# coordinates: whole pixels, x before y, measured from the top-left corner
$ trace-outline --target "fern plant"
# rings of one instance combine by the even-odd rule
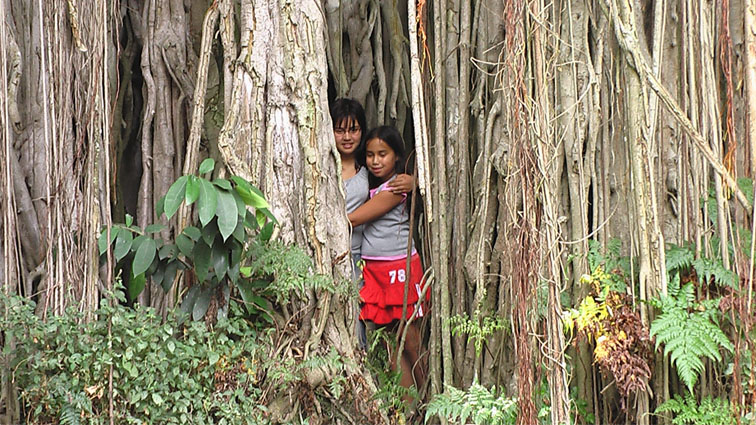
[[[468,318],[466,314],[453,316],[447,319],[451,327],[452,335],[456,336],[462,334],[468,335],[468,341],[473,341],[475,348],[476,356],[480,356],[483,347],[483,343],[486,342],[488,337],[492,335],[497,331],[505,328],[507,322],[504,318],[487,316],[481,318],[480,311],[476,309],[472,319]]]
[[[728,401],[724,399],[718,398],[705,397],[699,404],[693,395],[689,393],[683,398],[678,393],[672,398],[658,406],[654,413],[658,414],[668,412],[673,413],[672,423],[675,425],[734,425],[736,420]]]
[[[666,268],[671,280],[675,275],[679,275],[693,267],[701,283],[708,284],[710,281],[719,286],[725,286],[736,289],[738,286],[738,276],[732,271],[725,268],[721,260],[703,257],[695,259],[691,246],[684,246],[670,245],[665,254],[666,258]]]
[[[692,283],[687,283],[680,289],[679,284],[679,275],[675,275],[670,282],[669,295],[652,300],[652,304],[661,309],[662,313],[651,323],[650,335],[656,338],[656,349],[663,343],[665,357],[668,353],[681,378],[691,392],[704,367],[702,358],[707,358],[714,361],[721,361],[720,347],[732,353],[734,347],[718,324],[717,299],[695,302],[694,288]]]
[[[475,383],[466,392],[448,385],[443,393],[435,396],[426,408],[425,423],[437,415],[453,423],[467,424],[470,419],[474,424],[497,425],[507,425],[516,423],[517,409],[517,399],[505,397],[501,395],[497,396],[495,386],[490,391],[481,385]]]

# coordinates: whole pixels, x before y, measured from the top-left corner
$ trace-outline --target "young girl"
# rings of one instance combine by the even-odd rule
[[[363,303],[360,315],[361,319],[371,321],[378,325],[393,325],[402,318],[406,285],[407,291],[406,318],[423,316],[424,312],[422,306],[415,311],[415,307],[423,288],[423,273],[419,257],[414,248],[409,227],[409,209],[406,202],[406,194],[396,194],[386,188],[402,169],[404,161],[404,146],[398,131],[392,127],[383,126],[370,131],[366,137],[366,164],[377,187],[371,191],[372,209],[360,209],[348,215],[353,227],[365,223],[361,252],[365,264],[363,270],[364,285],[360,292]],[[422,368],[418,363],[420,343],[419,325],[414,321],[407,330],[407,336],[401,358],[401,384],[408,388],[413,384],[420,385],[424,380]],[[405,268],[409,242],[411,254],[409,276]],[[391,356],[392,369],[396,369],[395,356]],[[397,335],[404,331],[399,329]]]
[[[361,164],[362,155],[357,155],[364,150],[363,141],[363,129],[366,129],[366,118],[363,108],[357,100],[341,98],[334,101],[331,107],[330,112],[334,128],[334,135],[337,149],[340,154],[342,169],[342,178],[345,184],[347,213],[352,213],[359,209],[364,213],[374,210],[374,206],[371,202],[367,202],[369,195],[369,185],[367,168]],[[360,251],[362,243],[363,226],[359,225],[352,228],[351,249],[355,282],[360,280],[360,272],[357,265],[360,260]],[[403,175],[396,179],[391,190],[397,193],[409,192],[414,187],[414,180],[411,176]],[[361,349],[366,349],[366,338],[364,324],[358,320],[357,325],[357,334]]]

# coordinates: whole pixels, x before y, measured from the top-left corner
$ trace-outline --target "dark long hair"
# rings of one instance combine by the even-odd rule
[[[361,139],[355,154],[355,158],[359,165],[364,165],[364,155],[367,127],[366,116],[362,105],[356,100],[348,98],[341,98],[334,100],[330,107],[330,113],[334,129],[351,119],[357,122],[361,130]]]
[[[385,142],[396,154],[396,163],[394,169],[396,174],[400,174],[404,173],[406,168],[405,163],[405,149],[403,140],[398,130],[391,126],[379,126],[369,131],[364,137],[365,145],[372,139],[379,139]],[[371,174],[370,177],[370,186],[375,187],[381,183]],[[364,162],[364,149],[362,161]]]

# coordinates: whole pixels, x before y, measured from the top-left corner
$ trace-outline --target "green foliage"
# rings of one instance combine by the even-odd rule
[[[674,414],[672,421],[673,425],[733,425],[737,422],[728,400],[718,398],[704,397],[700,404],[692,394],[688,393],[684,398],[677,394],[673,398],[668,400],[657,407],[655,414],[670,412]]]
[[[750,204],[753,204],[754,202],[753,179],[745,177],[737,178],[737,184],[739,188],[745,195]]]
[[[474,424],[495,425],[516,424],[517,410],[517,399],[505,397],[497,394],[495,386],[490,390],[474,382],[467,391],[462,390],[446,385],[444,393],[436,395],[426,408],[425,423],[437,416],[445,419],[453,423],[467,423],[470,419]]]
[[[604,292],[610,290],[624,292],[626,288],[626,276],[630,276],[631,265],[631,261],[629,257],[624,257],[620,255],[621,245],[621,240],[615,238],[609,241],[605,253],[600,242],[593,240],[589,240],[589,249],[587,257],[592,276],[597,270],[606,271],[608,272],[593,277],[599,279],[600,286],[606,288]]]
[[[182,303],[182,310],[197,320],[204,317],[214,297],[219,301],[218,317],[225,317],[232,288],[243,287],[247,288],[242,294],[250,309],[262,314],[268,307],[262,300],[251,296],[262,282],[270,283],[271,279],[255,281],[256,276],[251,274],[241,275],[243,261],[250,261],[248,246],[262,247],[270,240],[276,220],[268,210],[269,206],[261,191],[244,179],[234,176],[230,180],[220,179],[209,180],[200,176],[212,171],[216,165],[212,159],[205,159],[199,167],[199,175],[186,175],[178,178],[156,205],[155,211],[158,218],[164,214],[169,219],[178,211],[182,204],[191,205],[196,203],[200,227],[189,226],[181,230],[175,237],[175,243],[165,242],[157,233],[164,231],[167,226],[152,224],[143,229],[133,224],[133,218],[127,215],[126,223],[112,226],[109,239],[104,228],[97,243],[104,262],[104,255],[112,244],[117,269],[122,270],[129,299],[134,300],[144,288],[148,279],[168,291],[172,285],[178,270],[191,268],[198,282],[191,286]]]
[[[665,253],[667,273],[672,273],[688,269],[692,265],[695,258],[692,249],[688,246],[680,246],[671,244],[667,249]]]
[[[681,246],[671,244],[667,249],[666,254],[666,266],[667,272],[671,279],[676,275],[680,275],[689,271],[691,267],[695,270],[700,282],[706,284],[712,282],[719,286],[726,286],[732,288],[737,289],[739,280],[738,276],[733,271],[726,269],[719,258],[714,259],[703,257],[696,259],[692,249],[689,245]]]
[[[480,356],[484,344],[489,336],[494,334],[497,331],[506,328],[507,323],[505,319],[501,317],[492,317],[488,316],[481,318],[479,310],[476,310],[472,319],[469,319],[466,315],[456,315],[447,319],[451,327],[452,335],[456,336],[462,334],[468,335],[468,342],[473,341],[475,348],[476,356]]]
[[[15,341],[14,351],[7,344],[1,359],[13,372],[13,380],[19,390],[26,420],[30,423],[73,423],[102,424],[108,421],[108,378],[111,365],[113,376],[113,404],[116,423],[130,424],[145,423],[244,424],[264,423],[265,409],[260,400],[261,391],[255,384],[262,374],[261,365],[267,351],[258,344],[261,338],[250,322],[239,318],[238,305],[232,303],[232,318],[219,321],[211,332],[203,322],[187,322],[186,326],[180,326],[172,314],[165,321],[151,309],[126,307],[116,302],[113,308],[105,303],[95,314],[95,320],[87,322],[74,307],[61,316],[53,316],[42,322],[34,313],[34,303],[18,297],[2,300],[8,314],[0,323],[6,338]]]
[[[650,329],[650,336],[656,336],[656,348],[664,344],[664,355],[669,354],[672,361],[676,368],[681,379],[691,392],[704,367],[702,357],[721,362],[720,348],[732,352],[733,346],[719,326],[718,321],[719,311],[716,307],[719,300],[707,300],[700,302],[695,301],[694,287],[692,283],[687,283],[680,289],[679,284],[679,275],[675,275],[670,282],[669,295],[651,301],[653,305],[661,309],[661,314],[652,323]]]
[[[331,277],[313,273],[312,259],[302,250],[295,246],[289,246],[274,241],[264,245],[258,244],[250,246],[245,254],[249,259],[248,265],[241,268],[241,272],[244,277],[256,278],[252,283],[262,284],[260,280],[267,282],[265,294],[275,296],[275,301],[279,303],[287,303],[292,293],[302,295],[306,289],[312,289],[318,291],[336,292],[338,288]],[[247,286],[249,285],[240,285],[240,289]]]
[[[700,258],[693,261],[692,264],[701,282],[706,283],[712,281],[720,286],[727,286],[734,289],[738,288],[739,277],[734,272],[725,268],[720,260],[714,260],[706,258]]]

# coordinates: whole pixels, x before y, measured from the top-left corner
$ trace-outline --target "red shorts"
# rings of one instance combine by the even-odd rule
[[[387,324],[402,317],[405,283],[407,283],[407,319],[415,313],[415,306],[424,287],[422,268],[418,254],[411,256],[409,281],[407,282],[406,273],[406,258],[397,260],[386,261],[376,260],[365,260],[365,265],[363,269],[364,286],[360,291],[360,295],[364,301],[361,308],[360,319],[372,321],[377,324]],[[422,303],[416,313],[416,317],[422,317],[424,313]],[[430,290],[425,295],[426,300],[430,300]]]

